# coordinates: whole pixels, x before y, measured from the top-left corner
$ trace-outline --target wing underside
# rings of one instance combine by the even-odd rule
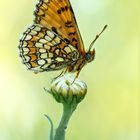
[[[78,52],[77,51],[73,46],[68,44],[57,35],[57,34],[50,30],[46,28],[40,26],[40,25],[35,24],[31,26],[24,32],[24,33],[20,41],[19,49],[20,51],[20,55],[23,61],[23,62],[27,67],[27,68],[36,72],[49,71],[59,70],[64,68],[68,66],[68,65],[76,60],[79,56]]]

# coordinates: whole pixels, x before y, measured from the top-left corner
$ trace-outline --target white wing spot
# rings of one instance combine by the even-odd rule
[[[57,37],[53,40],[58,44],[59,44],[61,40],[59,40],[61,39]]]
[[[25,33],[27,34],[31,32],[31,30],[32,29],[28,28]]]
[[[47,53],[43,53],[43,55],[42,53],[40,57],[44,59],[48,58],[48,57]]]
[[[52,61],[49,57],[47,60],[47,61],[49,65]]]
[[[68,53],[72,52],[70,51],[72,50],[68,47],[65,47],[64,50]]]
[[[21,36],[21,40],[24,40],[26,36],[26,34],[24,34]]]
[[[29,62],[30,61],[30,57],[26,55],[22,58],[25,59],[26,62]]]
[[[29,49],[26,47],[27,48],[22,48],[23,50],[23,55],[25,55],[29,53]]]
[[[48,41],[44,39],[40,39],[39,42],[44,44],[48,42]]]
[[[39,59],[41,60],[38,60],[38,64],[41,65],[43,65],[47,62],[43,59]]]
[[[48,42],[47,45],[52,46],[54,46],[52,43]]]
[[[48,53],[48,57],[51,58],[55,55],[52,53]]]
[[[45,53],[46,51],[46,49],[39,49],[40,54],[41,53]]]
[[[58,56],[55,60],[59,62],[63,62],[65,60],[63,58],[59,57]]]
[[[53,40],[51,43],[54,45],[57,45],[57,43]]]
[[[54,38],[55,35],[50,31],[47,31],[47,35],[51,38]]]
[[[76,50],[72,45],[68,45],[68,46],[71,50],[72,51]]]
[[[45,49],[50,50],[51,47],[48,45],[44,45],[44,47]]]
[[[43,44],[42,43],[38,43],[38,41],[35,45],[36,47],[43,48]]]
[[[46,35],[45,38],[46,40],[50,42],[51,40],[52,42],[52,38],[50,38],[50,37]]]
[[[59,49],[56,49],[55,52],[58,56],[60,51]]]
[[[46,64],[41,67],[44,69],[45,69],[51,64]]]
[[[27,47],[28,43],[26,41],[22,41],[24,42],[21,42],[22,46],[23,47]]]
[[[41,28],[37,26],[33,29],[36,31],[41,31]]]
[[[28,34],[28,36],[27,34],[24,40],[29,40],[33,37],[32,36]]]
[[[31,30],[30,34],[33,35],[37,35],[37,31],[33,30]]]

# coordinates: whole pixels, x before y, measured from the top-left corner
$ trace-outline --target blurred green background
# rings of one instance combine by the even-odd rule
[[[99,33],[104,25],[108,23],[108,28],[95,44],[96,50],[96,60],[84,67],[79,77],[87,83],[88,87],[88,93],[84,101],[79,105],[70,122],[68,127],[66,140],[139,140],[139,60],[139,29],[140,21],[138,16],[140,3],[139,0],[90,0],[70,0],[74,9],[77,20],[86,48],[88,48],[90,43],[94,38],[97,33]],[[0,140],[48,140],[48,136],[49,126],[48,122],[44,116],[44,113],[50,115],[56,127],[60,117],[62,108],[61,104],[56,103],[54,99],[49,95],[45,94],[43,87],[49,87],[50,78],[57,76],[59,72],[47,72],[35,75],[35,74],[29,71],[22,65],[21,60],[18,55],[18,51],[17,47],[19,42],[19,38],[21,34],[33,21],[33,12],[35,8],[36,0],[26,0],[22,1],[16,0],[10,1],[0,1]]]

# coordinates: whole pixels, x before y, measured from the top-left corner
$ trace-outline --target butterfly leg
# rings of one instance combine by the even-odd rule
[[[71,86],[75,81],[77,77],[78,79],[79,74],[81,70],[80,70],[76,72],[76,75],[72,83],[71,82]]]
[[[61,76],[64,72],[64,69],[58,76],[54,77],[54,80]]]
[[[55,79],[56,79],[61,76],[65,74],[67,72],[68,68],[68,67],[62,71],[59,75],[54,78]]]
[[[77,70],[76,77],[77,79],[80,73],[81,69],[78,71]]]

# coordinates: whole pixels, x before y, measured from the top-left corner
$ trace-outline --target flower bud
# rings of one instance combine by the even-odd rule
[[[77,104],[83,100],[87,92],[87,85],[85,83],[74,76],[70,74],[67,74],[61,77],[59,77],[53,81],[52,81],[50,90],[49,91],[53,96],[56,100],[57,102],[61,103],[65,103],[70,104],[75,102]]]

